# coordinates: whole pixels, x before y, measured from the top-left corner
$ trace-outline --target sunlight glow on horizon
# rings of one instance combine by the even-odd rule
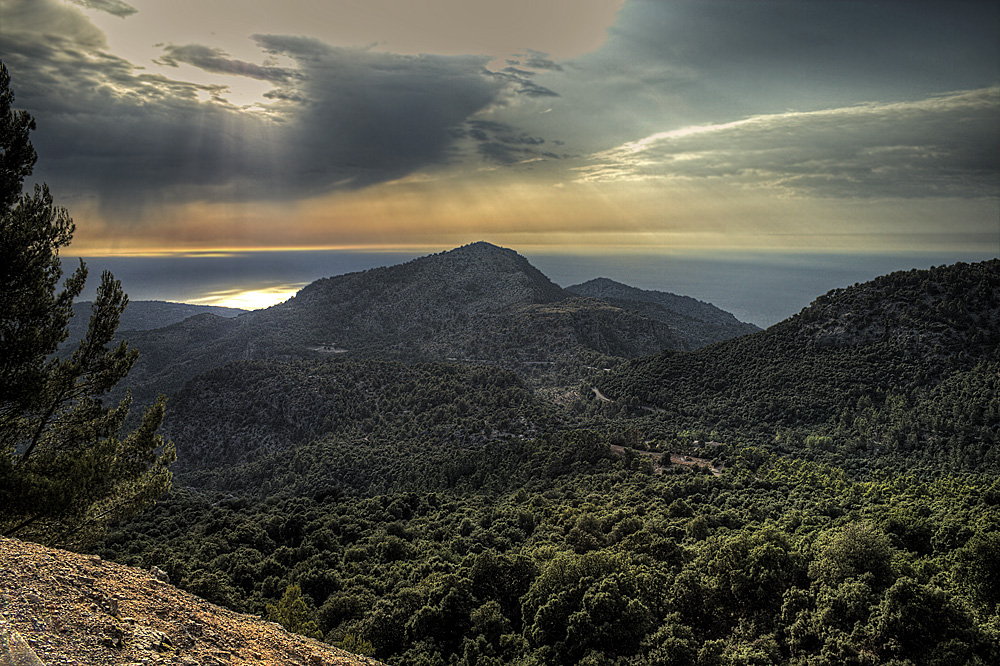
[[[743,234],[721,231],[636,231],[626,232],[539,230],[535,232],[513,230],[490,233],[442,233],[439,239],[410,243],[324,245],[177,248],[151,247],[128,249],[106,245],[74,244],[63,253],[64,257],[99,258],[142,258],[213,259],[280,253],[329,252],[375,254],[411,253],[415,256],[435,254],[478,242],[485,242],[526,254],[595,256],[607,255],[716,256],[749,252],[778,255],[787,254],[825,254],[831,252],[861,256],[871,254],[932,254],[940,252],[1000,253],[1000,232],[989,234],[970,232],[936,233],[930,232],[903,234],[890,232],[809,234],[778,230],[768,233]]]
[[[198,305],[210,305],[249,310],[255,310],[264,309],[285,302],[308,283],[296,283],[287,285],[247,290],[231,289],[214,291],[198,298],[190,299],[186,302]]]

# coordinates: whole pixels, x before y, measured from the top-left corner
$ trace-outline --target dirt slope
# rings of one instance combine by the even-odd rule
[[[46,666],[68,665],[81,666],[178,664],[186,666],[246,665],[275,666],[376,666],[380,663],[288,632],[276,624],[218,607],[157,579],[151,573],[105,561],[96,556],[81,555],[11,539],[0,539],[0,634],[20,633]]]

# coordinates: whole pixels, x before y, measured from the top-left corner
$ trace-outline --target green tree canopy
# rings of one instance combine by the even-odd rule
[[[312,613],[302,596],[300,586],[293,584],[287,587],[278,605],[267,604],[267,616],[269,621],[277,622],[290,631],[318,639],[322,639],[322,635],[317,626]]]
[[[7,68],[0,62],[0,534],[55,544],[77,541],[107,521],[127,516],[154,501],[170,484],[169,464],[174,458],[173,448],[156,433],[165,409],[162,398],[149,408],[134,432],[122,434],[131,401],[128,395],[116,405],[104,405],[103,398],[129,372],[138,355],[124,342],[112,346],[120,316],[128,301],[119,281],[106,271],[102,276],[86,336],[70,354],[58,348],[67,339],[73,301],[83,289],[88,272],[83,262],[64,281],[59,251],[70,243],[75,227],[66,209],[56,206],[46,185],[35,185],[31,194],[22,192],[24,178],[30,175],[37,158],[28,134],[36,125],[28,112],[11,110],[13,99]]]

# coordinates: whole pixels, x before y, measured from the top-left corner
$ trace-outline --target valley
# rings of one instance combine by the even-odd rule
[[[987,663],[997,660],[1000,534],[1000,261],[894,274],[823,295],[797,315],[762,331],[706,303],[600,279],[562,290],[510,249],[478,243],[397,266],[319,280],[282,305],[226,318],[207,312],[154,329],[119,331],[142,355],[125,383],[142,401],[164,392],[170,401],[161,431],[177,448],[173,488],[151,511],[113,527],[87,550],[122,564],[163,569],[179,587],[221,606],[284,623],[288,629],[391,665],[527,665],[920,664]],[[302,611],[294,622],[276,611],[281,599],[296,599]]]

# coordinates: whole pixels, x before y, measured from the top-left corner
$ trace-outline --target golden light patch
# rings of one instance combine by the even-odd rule
[[[299,283],[248,290],[222,290],[211,292],[201,297],[191,299],[187,302],[202,305],[212,305],[249,310],[263,309],[286,301],[305,285],[305,283]]]

